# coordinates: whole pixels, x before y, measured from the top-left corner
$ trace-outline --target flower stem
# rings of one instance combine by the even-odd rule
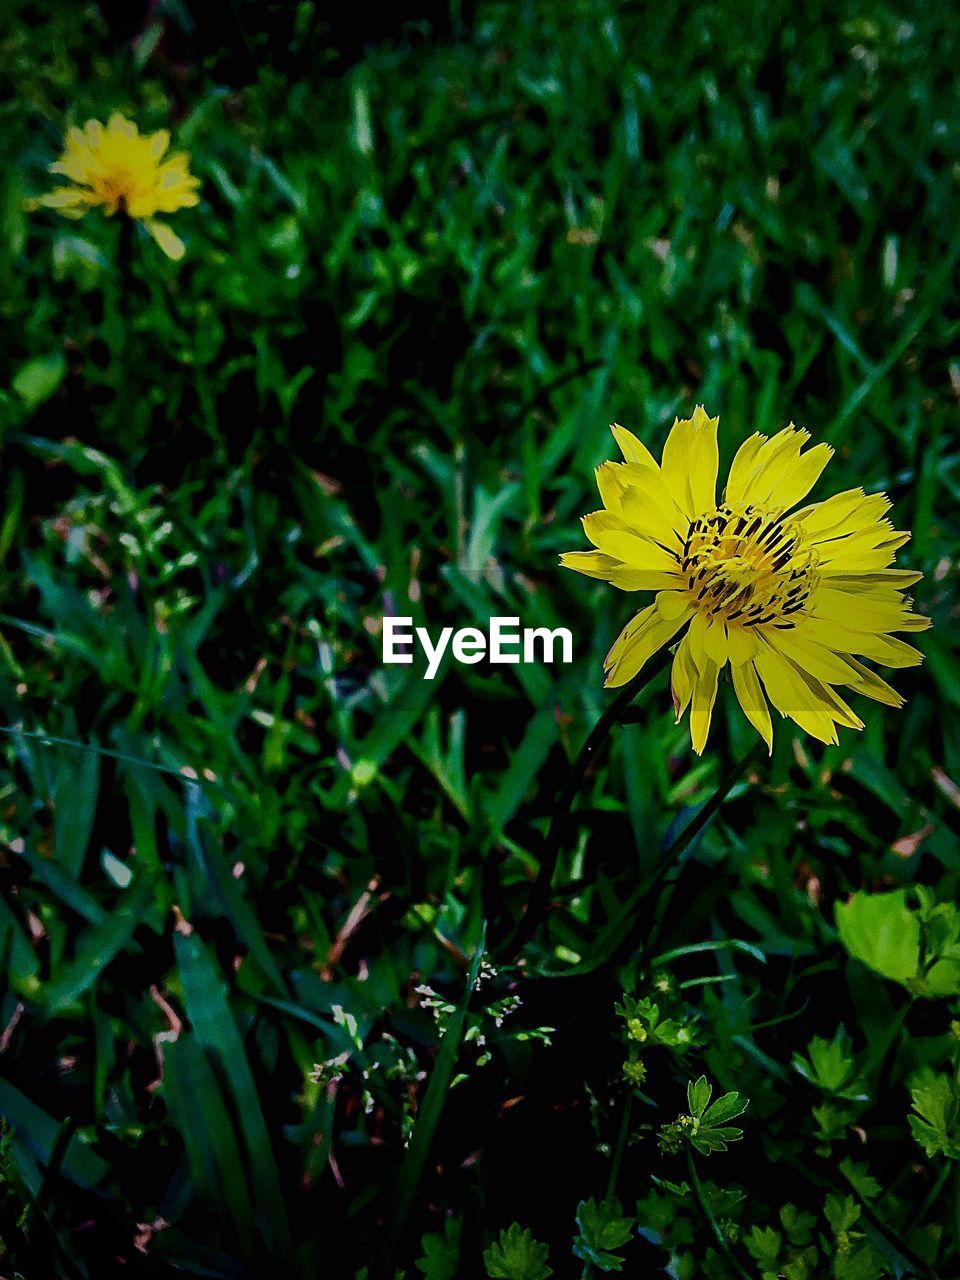
[[[652,659],[634,679],[622,687],[601,716],[585,741],[572,765],[551,820],[541,855],[538,874],[530,894],[526,910],[508,945],[515,948],[529,939],[546,914],[549,892],[560,851],[571,827],[573,803],[588,769],[596,754],[639,691],[667,666],[672,656],[665,648]]]
[[[119,238],[117,256],[117,264],[120,288],[119,301],[119,312],[123,329],[123,336],[125,342],[131,307],[133,283],[133,250],[134,228],[133,219],[123,211],[120,216]]]
[[[707,1200],[701,1184],[692,1153],[688,1147],[687,1154],[687,1165],[693,1192],[703,1216],[715,1239],[719,1249],[732,1273],[742,1280],[751,1280],[750,1275],[736,1259],[728,1241],[724,1235]]]
[[[634,1097],[632,1093],[627,1096],[622,1113],[619,1134],[611,1166],[606,1195],[608,1200],[614,1197],[623,1157],[628,1142]]]

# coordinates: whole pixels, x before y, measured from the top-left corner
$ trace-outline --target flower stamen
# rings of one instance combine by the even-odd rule
[[[779,628],[792,628],[817,582],[815,552],[804,546],[800,529],[794,523],[785,523],[782,510],[766,511],[751,504],[739,509],[725,504],[710,513],[692,519],[684,542],[681,568],[689,592],[699,610],[711,619],[750,628],[772,623]]]

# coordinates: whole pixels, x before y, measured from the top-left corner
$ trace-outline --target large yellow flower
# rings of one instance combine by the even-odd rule
[[[75,219],[81,217],[92,207],[100,205],[108,216],[120,213],[143,222],[165,254],[178,261],[184,254],[184,244],[165,224],[154,219],[157,213],[168,213],[198,204],[198,181],[189,171],[189,156],[178,152],[164,160],[171,138],[165,130],[142,136],[134,123],[115,112],[104,127],[98,120],[89,119],[83,129],[73,127],[68,131],[64,153],[50,168],[51,172],[68,178],[73,184],[44,195],[36,202]]]
[[[584,532],[598,550],[563,554],[561,564],[627,591],[656,591],[655,602],[637,614],[622,631],[605,660],[607,686],[630,682],[651,656],[686,627],[672,663],[672,693],[678,721],[689,704],[693,749],[702,754],[707,738],[721,671],[729,664],[733,688],[746,715],[772,750],[770,704],[820,741],[837,743],[836,725],[864,726],[836,690],[840,685],[897,708],[904,699],[861,661],[863,657],[888,667],[911,666],[923,660],[919,651],[888,633],[926,630],[931,620],[912,612],[903,592],[923,575],[889,567],[910,533],[896,531],[885,516],[891,505],[886,496],[853,489],[793,511],[814,485],[834,451],[824,443],[802,452],[810,434],[791,426],[768,438],[757,433],[744,442],[734,458],[721,503],[717,503],[718,422],[698,406],[692,418],[673,423],[659,464],[636,436],[616,424],[612,429],[625,461],[603,463],[596,472],[604,510],[583,517]]]

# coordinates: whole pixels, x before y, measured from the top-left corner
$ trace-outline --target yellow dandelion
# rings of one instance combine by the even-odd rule
[[[931,620],[913,612],[904,591],[923,575],[889,566],[910,535],[896,530],[886,516],[891,504],[885,494],[851,489],[795,511],[834,454],[826,443],[802,451],[810,434],[791,425],[770,438],[755,433],[737,450],[720,504],[716,499],[719,422],[698,406],[692,418],[673,423],[659,464],[635,435],[615,424],[612,430],[625,462],[604,462],[596,472],[604,509],[583,517],[583,529],[596,550],[563,554],[561,564],[626,591],[655,591],[655,600],[626,625],[605,659],[606,685],[619,687],[632,679],[651,656],[685,628],[672,662],[672,694],[678,722],[689,705],[692,744],[699,755],[706,744],[720,674],[728,664],[733,688],[746,715],[772,751],[770,705],[820,741],[836,744],[838,724],[861,730],[863,723],[836,691],[842,686],[894,707],[903,705],[900,695],[861,661],[863,657],[886,667],[906,667],[923,661],[919,651],[889,633],[925,631]]]
[[[36,203],[57,210],[67,217],[80,218],[93,206],[101,206],[109,217],[117,213],[142,221],[165,254],[176,261],[184,256],[184,243],[163,223],[155,219],[157,213],[169,213],[198,204],[198,179],[190,174],[188,154],[178,152],[165,159],[171,135],[165,130],[142,136],[135,123],[114,112],[106,126],[93,118],[81,129],[74,127],[68,131],[65,149],[59,160],[49,166],[50,172],[61,175],[74,183],[40,197]]]

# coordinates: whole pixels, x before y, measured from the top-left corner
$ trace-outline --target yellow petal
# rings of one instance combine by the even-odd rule
[[[849,686],[858,692],[874,700],[898,709],[903,706],[905,699],[891,686],[872,671],[854,658],[849,658],[849,662],[856,674],[857,678],[848,682]]]
[[[744,494],[756,467],[760,448],[768,439],[759,433],[755,433],[740,446],[732,462],[724,495],[727,502],[735,506],[745,505]]]
[[[686,621],[690,611],[668,621],[661,619],[655,605],[651,605],[629,622],[610,650],[605,663],[607,674],[605,684],[609,687],[618,687],[628,682],[639,672],[650,657],[667,643]]]
[[[777,649],[793,661],[797,666],[813,675],[819,680],[833,684],[848,684],[855,673],[850,664],[827,647],[814,643],[809,640],[798,639],[792,629],[785,629],[777,632],[776,637],[772,642]]]
[[[682,639],[677,649],[671,671],[671,690],[677,724],[679,722],[690,700],[695,682],[698,678],[698,673],[689,652],[689,641],[686,634]]]
[[[611,430],[617,444],[620,449],[625,462],[637,463],[649,467],[658,472],[659,468],[653,456],[643,443],[633,433],[617,424],[611,424]]]
[[[812,616],[828,621],[835,621],[853,630],[861,630],[873,632],[920,631],[928,629],[932,622],[928,617],[911,613],[904,605],[895,605],[873,599],[861,593],[840,591],[822,585],[816,592],[813,603]]]
[[[160,130],[149,136],[149,154],[155,161],[159,161],[166,152],[170,143],[170,133],[166,130]]]
[[[755,665],[769,700],[783,717],[791,719],[812,736],[828,744],[835,745],[838,741],[833,717],[828,704],[816,697],[789,662],[766,643],[762,643],[755,658]]]
[[[621,511],[625,520],[665,544],[669,542],[680,548],[689,530],[689,519],[675,501],[659,471],[652,471],[637,464],[622,464],[621,477],[624,488],[621,500]]]
[[[705,668],[708,660],[705,644],[708,624],[706,617],[701,612],[696,611],[693,616],[688,634],[690,655],[697,669],[702,672]]]
[[[755,666],[751,660],[741,664],[731,663],[731,673],[734,690],[741,707],[750,722],[758,731],[772,754],[773,732],[769,707],[763,693]]]
[[[655,570],[662,572],[675,572],[680,567],[677,557],[650,540],[630,530],[621,519],[607,512],[603,511],[588,514],[581,519],[587,537],[599,550],[619,560],[629,568]]]
[[[791,465],[784,464],[782,471],[773,481],[767,500],[774,506],[779,508],[790,509],[809,492],[834,454],[833,448],[827,444],[821,443],[808,450],[793,461]]]
[[[604,508],[615,514],[620,514],[623,485],[619,475],[621,468],[619,464],[607,461],[597,467],[595,473],[598,489]]]
[[[563,553],[560,558],[561,565],[592,578],[603,580],[624,591],[655,591],[673,588],[676,584],[675,574],[648,570],[635,570],[623,565],[619,560],[597,551]]]
[[[185,252],[185,247],[183,241],[163,223],[151,219],[146,221],[145,225],[165,255],[175,261],[181,260]]]
[[[739,666],[753,659],[756,652],[757,642],[755,630],[732,625],[728,627],[727,638],[730,661],[732,666]]]
[[[127,119],[120,112],[115,112],[109,117],[107,128],[108,133],[128,138],[135,138],[138,134],[138,129],[135,123]]]
[[[699,674],[694,684],[692,695],[690,713],[691,740],[695,752],[701,756],[706,744],[716,697],[719,668],[712,662],[708,660],[705,667]]]
[[[689,598],[685,592],[677,589],[660,591],[656,598],[656,603],[659,614],[665,620],[671,620],[681,615],[689,606]]]
[[[716,505],[716,481],[719,461],[717,440],[718,418],[710,419],[701,405],[697,407],[692,418],[675,421],[665,443],[662,456],[661,471],[671,496],[689,519],[714,509]]]
[[[728,648],[725,624],[721,621],[709,621],[704,634],[704,650],[709,661],[721,669],[725,666],[728,656]]]

